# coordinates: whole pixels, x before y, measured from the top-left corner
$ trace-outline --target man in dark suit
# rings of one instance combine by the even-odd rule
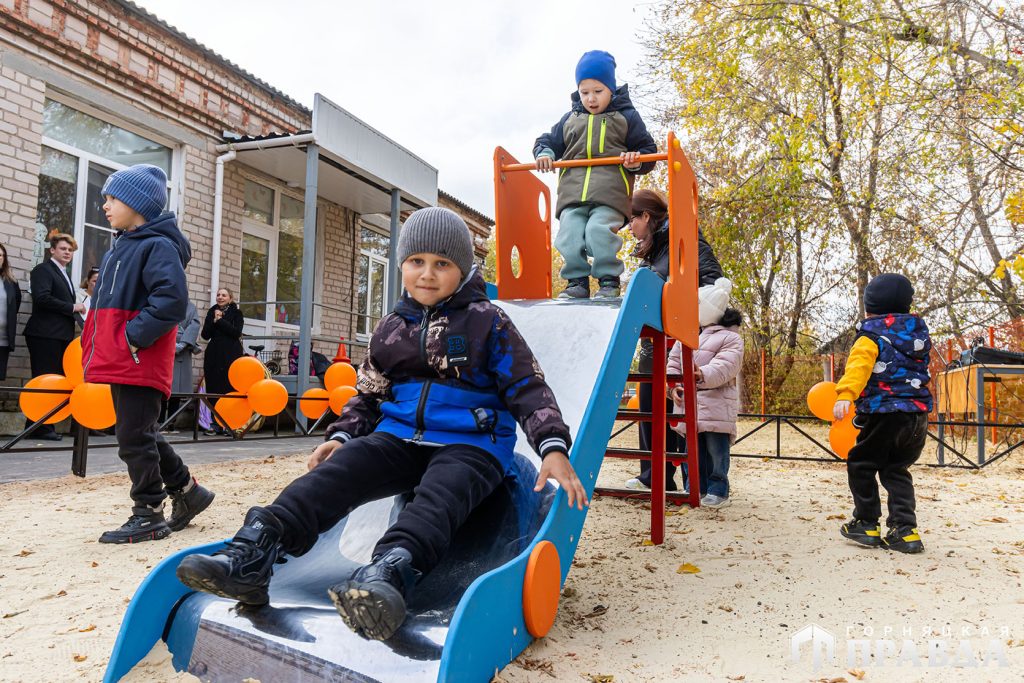
[[[32,377],[49,373],[63,374],[62,360],[64,352],[75,336],[75,314],[84,314],[86,310],[84,303],[76,303],[75,289],[66,269],[77,249],[77,244],[73,237],[65,233],[55,233],[50,238],[50,259],[38,265],[31,271],[30,280],[33,309],[23,331],[30,356],[31,371]],[[39,425],[34,434],[34,438],[48,440],[61,440],[61,435],[56,433],[52,425]],[[31,420],[26,420],[26,427],[31,424]]]

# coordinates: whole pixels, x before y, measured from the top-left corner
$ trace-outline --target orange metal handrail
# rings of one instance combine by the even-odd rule
[[[618,165],[622,163],[621,157],[605,157],[592,159],[578,159],[553,161],[552,168],[568,168],[610,165]],[[666,161],[670,157],[666,152],[638,155],[636,163],[644,163]],[[500,170],[506,172],[528,171],[537,169],[536,163],[515,163],[502,166]]]

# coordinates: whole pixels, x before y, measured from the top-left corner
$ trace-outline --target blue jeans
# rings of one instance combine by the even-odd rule
[[[611,277],[618,278],[625,268],[617,254],[624,241],[613,231],[622,228],[626,218],[617,211],[607,206],[592,204],[584,204],[563,210],[559,216],[559,228],[553,244],[565,260],[559,276],[566,280],[590,276],[598,279]],[[593,266],[588,261],[588,256],[593,257]]]
[[[727,499],[729,495],[728,473],[730,460],[731,438],[729,434],[713,432],[699,432],[698,437],[698,449],[699,483],[701,496],[711,494]],[[683,472],[684,486],[689,489],[688,467],[683,463],[682,468]]]

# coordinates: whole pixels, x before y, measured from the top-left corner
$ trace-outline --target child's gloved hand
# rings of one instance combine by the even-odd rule
[[[342,445],[342,442],[333,439],[325,442],[316,447],[307,461],[307,469],[311,470],[324,461],[330,458],[333,453]]]
[[[566,493],[568,504],[571,508],[574,504],[582,511],[583,506],[590,506],[584,489],[565,453],[560,451],[551,451],[543,459],[534,491],[540,492],[548,479],[554,479]]]
[[[641,153],[634,151],[621,153],[622,164],[625,169],[631,171],[635,171],[639,169],[641,165],[637,160]]]
[[[849,411],[851,406],[851,401],[847,400],[838,400],[834,405],[833,410],[833,414],[836,420],[841,420],[845,418]]]

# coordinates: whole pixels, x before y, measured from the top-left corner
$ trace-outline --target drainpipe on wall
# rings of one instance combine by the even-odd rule
[[[223,183],[224,163],[235,160],[237,151],[262,150],[286,146],[299,146],[304,144],[315,143],[315,135],[311,133],[304,133],[263,140],[256,140],[241,142],[227,143],[215,146],[215,151],[224,153],[216,159],[215,170],[215,185],[213,241],[210,306],[216,303],[216,293],[219,288],[222,228]]]
[[[224,164],[235,159],[237,154],[233,149],[217,157],[215,164],[215,188],[211,277],[210,306],[216,304],[216,295],[219,288],[221,249],[223,201]]]

